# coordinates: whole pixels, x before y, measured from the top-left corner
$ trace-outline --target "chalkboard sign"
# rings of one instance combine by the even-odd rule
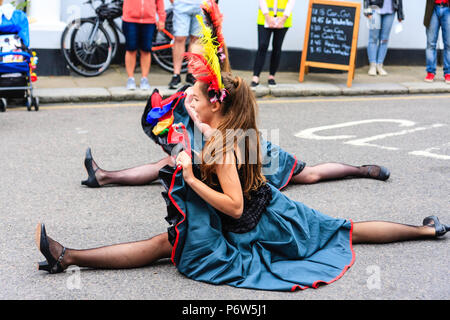
[[[352,7],[334,6],[329,6],[321,4],[313,4],[312,8],[307,57],[307,61],[313,61],[348,65],[350,61],[350,57],[352,44],[355,15],[356,8]]]
[[[359,3],[339,1],[310,0],[307,21],[299,81],[302,82],[309,66],[321,68],[344,70],[349,71],[349,78],[347,84],[350,88],[354,73],[354,65],[356,53],[357,41],[359,25],[360,7]]]

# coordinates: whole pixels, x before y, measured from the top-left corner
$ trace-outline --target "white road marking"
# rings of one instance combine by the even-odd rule
[[[390,137],[402,135],[419,131],[427,130],[428,129],[437,128],[445,126],[444,124],[436,124],[426,127],[419,127],[412,129],[404,130],[396,132],[389,133],[377,135],[370,137],[359,139],[348,141],[343,143],[357,146],[361,146],[376,147],[383,149],[390,150],[397,150],[400,148],[393,147],[389,147],[373,144],[367,142],[372,141],[384,139]]]
[[[77,128],[79,127],[75,128],[76,132],[79,134],[86,134],[90,131],[87,130],[83,130],[82,128]]]
[[[431,152],[435,150],[439,150],[443,147],[445,147],[450,146],[450,142],[438,147],[434,147],[428,148],[424,150],[414,151],[408,153],[412,155],[428,157],[443,160],[450,160],[450,155],[436,154],[438,153]]]
[[[337,124],[318,127],[306,129],[299,132],[294,135],[297,137],[306,139],[319,140],[330,140],[347,139],[357,137],[353,135],[326,136],[321,136],[314,133],[320,131],[333,129],[365,124],[380,122],[387,122],[398,123],[400,127],[410,127],[415,125],[416,123],[412,121],[399,119],[367,119],[369,120],[354,121]]]
[[[353,135],[345,135],[323,136],[316,133],[318,132],[334,129],[366,124],[383,122],[392,123],[397,123],[399,127],[412,127],[417,124],[413,121],[401,119],[367,119],[369,120],[354,121],[305,129],[293,135],[299,138],[314,140],[338,140],[354,138],[357,136]],[[404,135],[416,132],[447,126],[447,124],[438,123],[431,125],[412,128],[399,131],[375,135],[368,137],[351,140],[343,142],[344,144],[348,144],[356,146],[370,147],[374,147],[386,150],[399,150],[399,148],[385,146],[369,143],[378,140],[385,139],[390,137]],[[409,152],[408,154],[427,157],[444,160],[450,160],[450,156],[436,153],[431,151],[440,150],[442,146],[440,147],[433,147],[423,150]],[[450,143],[442,145],[445,146],[450,145]]]

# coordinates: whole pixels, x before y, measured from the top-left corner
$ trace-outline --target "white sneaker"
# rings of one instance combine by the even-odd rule
[[[376,69],[379,75],[383,76],[387,76],[389,74],[383,69],[383,65],[381,64],[377,64],[376,67]]]
[[[376,76],[377,74],[376,63],[370,63],[370,67],[368,73],[368,75],[372,76]]]
[[[151,87],[150,86],[149,82],[147,78],[141,78],[140,85],[140,89],[143,90],[150,90]]]
[[[126,85],[126,89],[129,90],[136,90],[136,86],[135,79],[133,77],[129,77],[131,78],[128,78]]]

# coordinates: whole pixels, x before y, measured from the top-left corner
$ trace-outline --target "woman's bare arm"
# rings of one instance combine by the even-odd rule
[[[243,214],[243,194],[236,166],[235,159],[233,154],[228,153],[223,164],[216,164],[215,168],[223,193],[213,189],[198,179],[192,174],[189,173],[185,178],[186,183],[204,200],[216,209],[236,219],[238,219]],[[183,170],[185,170],[185,166],[183,164]]]

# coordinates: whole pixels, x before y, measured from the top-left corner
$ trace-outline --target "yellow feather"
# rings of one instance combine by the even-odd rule
[[[200,41],[203,47],[203,54],[208,63],[211,67],[214,72],[215,77],[217,78],[220,90],[224,88],[221,77],[220,66],[219,57],[218,59],[217,52],[219,44],[216,37],[212,37],[212,30],[206,26],[201,15],[197,15],[196,17],[200,24],[202,28],[200,37]]]

